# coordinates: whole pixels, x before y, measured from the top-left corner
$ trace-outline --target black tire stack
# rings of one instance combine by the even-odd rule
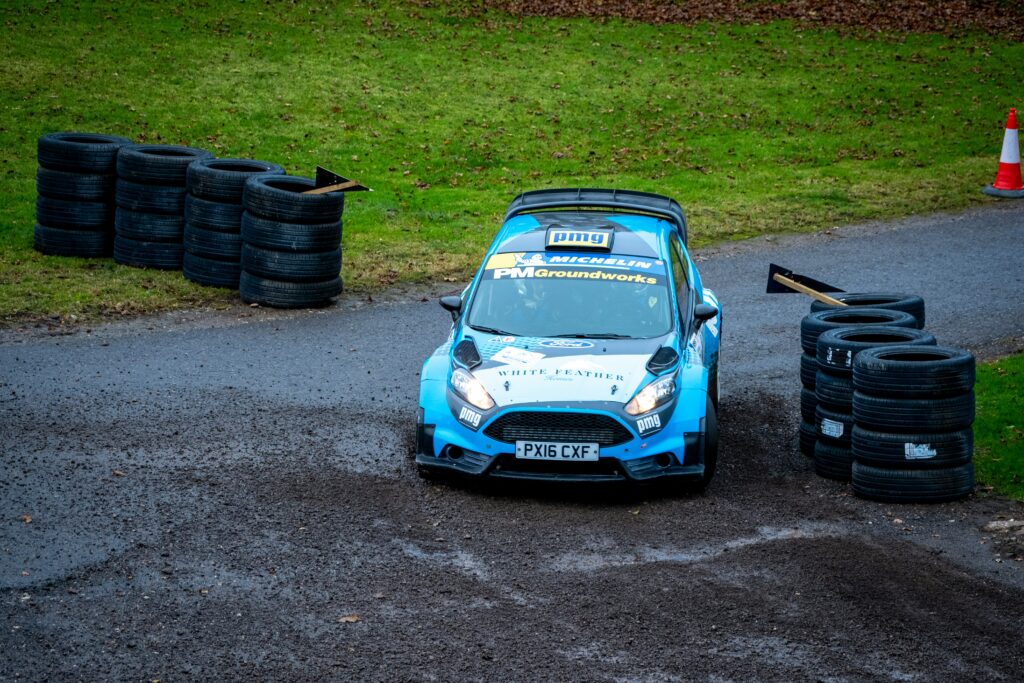
[[[182,269],[184,218],[187,168],[193,161],[213,156],[208,151],[189,147],[169,145],[131,145],[120,148],[117,159],[116,217],[115,222],[116,234],[113,253],[115,262],[133,266],[166,269]]]
[[[34,245],[36,250],[48,255],[99,257],[110,256],[114,232],[114,196],[116,161],[119,148],[132,143],[128,139],[116,136],[88,133],[60,132],[40,136],[37,145],[38,168],[37,178],[36,224],[34,230]]]
[[[973,442],[975,359],[969,352],[951,347],[890,346],[864,351],[856,357],[853,367],[853,414],[855,424],[852,437],[853,468],[852,473],[853,490],[859,496],[885,502],[939,502],[959,499],[969,494],[974,487]]]
[[[801,346],[803,353],[801,360],[801,421],[798,434],[801,452],[810,457],[814,457],[820,423],[817,413],[816,379],[818,370],[817,353],[817,339],[823,332],[844,327],[864,325],[884,325],[904,327],[919,327],[913,315],[898,310],[880,309],[866,309],[850,307],[836,308],[813,312],[804,317],[801,323]]]
[[[918,323],[918,329],[924,329],[926,320],[925,315],[925,302],[921,296],[896,293],[835,293],[832,297],[851,307],[896,310],[907,312],[914,316]],[[810,309],[811,313],[827,310],[835,310],[846,309],[818,301],[813,301]]]
[[[344,193],[303,194],[315,187],[315,182],[308,178],[280,175],[262,175],[249,178],[245,186],[241,233],[242,239],[242,271],[239,284],[240,293],[243,301],[281,308],[297,308],[321,305],[341,292],[341,219],[344,203]]]
[[[183,275],[189,280],[204,285],[238,289],[241,269],[243,193],[247,178],[260,174],[285,174],[282,166],[273,163],[244,159],[221,159],[208,158],[198,160],[189,165],[187,172],[187,192],[185,199]]]
[[[911,327],[868,325],[833,329],[823,332],[817,339],[816,407],[815,412],[816,441],[814,453],[815,470],[819,476],[841,481],[850,481],[852,461],[851,440],[854,424],[852,411],[853,393],[852,373],[854,360],[862,352],[872,348],[897,345],[910,346],[936,345],[936,339],[931,333]]]

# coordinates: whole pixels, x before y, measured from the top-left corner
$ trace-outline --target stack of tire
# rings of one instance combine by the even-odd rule
[[[840,481],[850,481],[853,457],[851,447],[851,436],[855,428],[855,419],[853,415],[853,363],[861,352],[879,347],[899,345],[903,348],[914,346],[934,346],[937,340],[931,333],[911,327],[901,327],[881,325],[867,325],[832,329],[824,332],[817,339],[816,408],[815,418],[816,440],[814,455],[815,470],[819,476]]]
[[[187,169],[192,162],[213,156],[208,151],[184,146],[143,144],[121,147],[117,157],[116,215],[115,222],[116,234],[113,253],[115,262],[132,266],[180,270],[182,266],[185,198]]]
[[[34,248],[45,254],[66,256],[95,257],[110,256],[113,241],[115,172],[118,149],[132,143],[128,139],[116,136],[88,133],[60,132],[40,136],[37,145],[38,167],[36,180],[37,185],[36,220],[34,232]]]
[[[185,278],[203,285],[238,289],[241,269],[243,193],[246,182],[250,177],[260,174],[284,174],[284,168],[274,163],[245,159],[221,159],[207,158],[192,162],[187,169],[187,191],[185,205],[183,272]]]
[[[864,351],[856,357],[853,367],[853,412],[855,424],[852,437],[853,461],[852,474],[853,490],[858,496],[886,502],[939,502],[959,499],[969,494],[974,487],[973,442],[975,359],[969,352],[951,347],[890,346]]]
[[[247,302],[281,308],[297,308],[321,305],[341,292],[342,284],[340,277],[343,193],[304,194],[315,187],[315,181],[308,178],[280,175],[259,175],[248,179],[245,186],[242,222],[242,270],[239,286],[242,299]]]
[[[820,335],[828,330],[854,326],[871,325],[881,325],[916,328],[920,326],[914,316],[902,310],[873,308],[865,309],[853,305],[846,307],[831,307],[826,310],[814,310],[801,321],[801,346],[803,353],[801,360],[801,421],[799,429],[800,451],[808,456],[814,457],[822,418],[817,414],[818,402],[816,391],[817,374],[819,369],[817,358],[817,342]],[[848,444],[849,430],[845,439]]]

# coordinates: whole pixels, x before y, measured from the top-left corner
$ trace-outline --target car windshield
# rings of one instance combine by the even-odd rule
[[[649,338],[664,335],[672,328],[671,301],[664,261],[649,258],[576,252],[518,252],[493,254],[485,265],[478,288],[471,304],[467,320],[469,326],[489,333],[538,337]]]

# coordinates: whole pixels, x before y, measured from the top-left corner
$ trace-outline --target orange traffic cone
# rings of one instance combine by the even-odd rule
[[[1011,108],[1008,116],[999,166],[995,182],[981,190],[986,194],[999,197],[1024,198],[1024,184],[1022,178],[1018,137],[1018,129],[1015,109]]]

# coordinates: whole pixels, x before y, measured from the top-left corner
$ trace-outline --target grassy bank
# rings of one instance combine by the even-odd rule
[[[975,466],[979,483],[990,486],[1000,493],[1024,500],[1024,353],[988,363],[979,364],[976,392],[977,402],[977,419],[974,426],[975,440]]]
[[[32,251],[35,139],[49,130],[89,130],[121,134],[140,141],[191,144],[221,155],[276,160],[293,173],[309,175],[318,162],[374,186],[375,193],[351,196],[345,215],[345,279],[349,289],[370,289],[393,283],[467,278],[494,231],[506,203],[521,190],[552,186],[610,186],[668,193],[688,208],[694,244],[775,232],[812,230],[850,221],[961,207],[984,200],[977,190],[994,176],[1006,109],[1015,102],[1024,47],[980,34],[954,38],[932,35],[853,36],[777,23],[755,26],[656,26],[612,20],[517,19],[498,13],[461,17],[449,4],[378,3],[147,3],[147,9],[115,3],[19,3],[3,7],[0,83],[0,319],[152,310],[234,299],[231,293],[190,285],[177,274],[137,270],[99,262],[41,256]]]

